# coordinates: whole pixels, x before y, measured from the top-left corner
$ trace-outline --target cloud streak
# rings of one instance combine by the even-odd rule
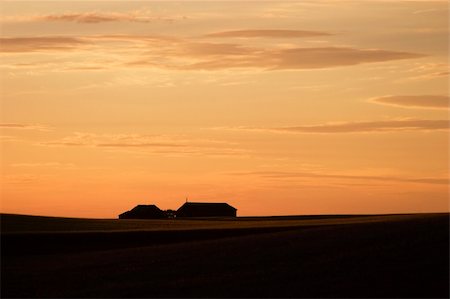
[[[154,47],[157,49],[163,45],[172,45],[180,42],[180,39],[172,37],[155,35],[89,35],[76,37],[68,36],[46,36],[24,37],[0,37],[0,52],[9,53],[41,52],[46,51],[61,52],[81,50],[96,50],[93,52],[99,52],[99,50],[106,52],[113,50],[124,50],[126,51],[135,49],[137,44],[145,46],[144,50],[149,50]],[[110,42],[121,42],[112,49]],[[103,46],[99,47],[94,48],[94,46]],[[29,65],[25,62],[24,66]]]
[[[314,69],[321,69],[397,60],[421,58],[426,55],[415,53],[377,49],[361,49],[349,47],[297,47],[291,44],[289,49],[275,45],[269,46],[261,46],[232,43],[201,42],[180,38],[163,36],[123,35],[98,35],[96,36],[68,37],[49,36],[45,37],[0,38],[0,51],[10,53],[49,51],[60,51],[60,52],[89,49],[98,54],[115,53],[120,53],[123,58],[122,62],[118,61],[116,65],[132,67],[158,68],[176,70],[201,70],[210,71],[243,68],[261,69],[270,71],[279,70]],[[113,48],[111,42],[117,42]]]
[[[444,131],[450,129],[450,120],[435,120],[413,119],[405,119],[403,120],[369,121],[365,122],[339,122],[311,125],[305,125],[285,127],[267,128],[243,127],[219,128],[214,129],[242,130],[247,131],[281,133],[304,134],[337,134],[360,133],[378,133],[401,132],[416,131],[420,132],[433,131]]]
[[[353,122],[332,123],[319,125],[299,126],[277,128],[271,129],[274,131],[293,133],[338,133],[360,133],[383,132],[415,131],[430,131],[449,130],[449,120],[388,120],[386,121]]]
[[[10,129],[29,130],[49,131],[48,127],[40,124],[31,124],[13,123],[0,123],[0,129]]]
[[[59,140],[42,143],[43,145],[58,146],[85,146],[111,148],[147,148],[154,147],[158,148],[173,147],[185,147],[186,145],[182,143],[176,142],[164,136],[131,134],[98,134],[77,132],[71,136],[65,137]]]
[[[72,163],[68,163],[50,162],[47,162],[43,163],[17,163],[11,164],[12,167],[25,168],[48,168],[67,169],[75,169],[76,165]]]
[[[233,173],[233,175],[245,175],[258,176],[266,178],[281,179],[310,178],[316,178],[320,179],[325,178],[332,179],[355,180],[384,181],[393,182],[420,183],[425,184],[449,185],[450,182],[448,178],[422,177],[401,177],[381,176],[359,175],[333,174],[300,172],[263,171],[261,172],[253,172]]]
[[[367,63],[382,62],[396,60],[420,58],[426,55],[414,53],[393,51],[374,49],[363,49],[336,47],[308,48],[275,49],[259,48],[252,48],[235,45],[200,44],[196,44],[196,56],[200,61],[192,63],[165,64],[159,66],[163,67],[181,70],[217,70],[237,68],[256,68],[268,70],[320,69],[355,65]],[[158,65],[153,56],[148,58],[130,62],[129,65],[146,67]],[[184,56],[193,57],[192,52],[187,51],[183,52],[173,52],[177,59]],[[220,57],[210,57],[211,52]]]
[[[51,36],[49,37],[16,37],[18,38],[4,37],[0,38],[0,52],[12,53],[19,52],[28,52],[51,51],[67,51],[76,50],[90,45],[90,42],[87,41],[80,38],[72,37]]]
[[[123,13],[115,12],[83,12],[65,13],[41,15],[21,16],[7,16],[0,19],[4,22],[70,22],[82,24],[95,24],[111,22],[124,22],[145,23],[149,23],[159,21],[171,22],[187,18],[183,16],[175,16],[167,17],[154,15],[146,11],[136,11],[134,12]]]
[[[179,155],[221,156],[241,156],[248,155],[247,151],[243,149],[237,148],[231,143],[221,141],[204,139],[190,139],[179,136],[153,135],[127,134],[103,134],[85,133],[77,132],[72,135],[53,141],[40,143],[41,146],[83,147],[99,148],[117,150],[121,150],[137,151],[156,154]]]
[[[390,96],[386,96],[374,98],[369,100],[369,102],[386,105],[408,108],[433,109],[449,109],[450,98],[448,96],[436,95],[418,95],[414,96],[408,95],[409,96],[401,95],[392,95]]]
[[[324,36],[331,35],[330,33],[319,31],[293,30],[268,29],[266,30],[258,29],[260,30],[255,29],[253,30],[245,30],[225,31],[212,33],[204,35],[204,37],[215,38],[269,38],[300,38],[309,37]]]

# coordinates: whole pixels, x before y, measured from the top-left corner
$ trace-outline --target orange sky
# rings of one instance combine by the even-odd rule
[[[266,215],[352,213],[449,212],[448,147],[449,109],[448,84],[448,1],[346,1],[318,0],[293,2],[191,1],[174,2],[82,1],[2,1],[0,22],[1,114],[1,213],[112,218],[138,204],[155,204],[163,209],[178,208],[188,196],[191,201],[227,202],[238,208],[238,215]]]

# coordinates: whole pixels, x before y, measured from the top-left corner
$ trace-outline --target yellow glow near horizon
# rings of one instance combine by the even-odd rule
[[[449,108],[448,85],[448,3],[441,1],[351,1],[343,5],[336,0],[278,2],[124,2],[118,1],[92,2],[3,2],[0,21],[1,89],[1,212],[6,213],[84,217],[114,217],[137,204],[155,204],[163,209],[178,208],[187,196],[193,201],[227,202],[238,208],[238,215],[260,215],[431,212],[449,211],[448,148]]]

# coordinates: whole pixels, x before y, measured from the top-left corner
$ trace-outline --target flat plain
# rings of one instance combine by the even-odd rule
[[[1,297],[119,297],[123,298],[138,297],[256,297],[260,298],[291,297],[325,298],[348,297],[359,298],[394,297],[449,298],[449,213],[433,214],[284,216],[276,217],[251,217],[195,219],[132,220],[59,218],[5,214],[1,215]]]

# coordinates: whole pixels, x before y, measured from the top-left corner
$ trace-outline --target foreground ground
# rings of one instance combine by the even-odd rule
[[[449,298],[449,214],[419,214],[414,215],[354,216],[329,216],[242,218],[234,220],[218,219],[134,221],[70,219],[8,215],[1,215],[2,226],[1,297],[303,297],[398,297]]]

